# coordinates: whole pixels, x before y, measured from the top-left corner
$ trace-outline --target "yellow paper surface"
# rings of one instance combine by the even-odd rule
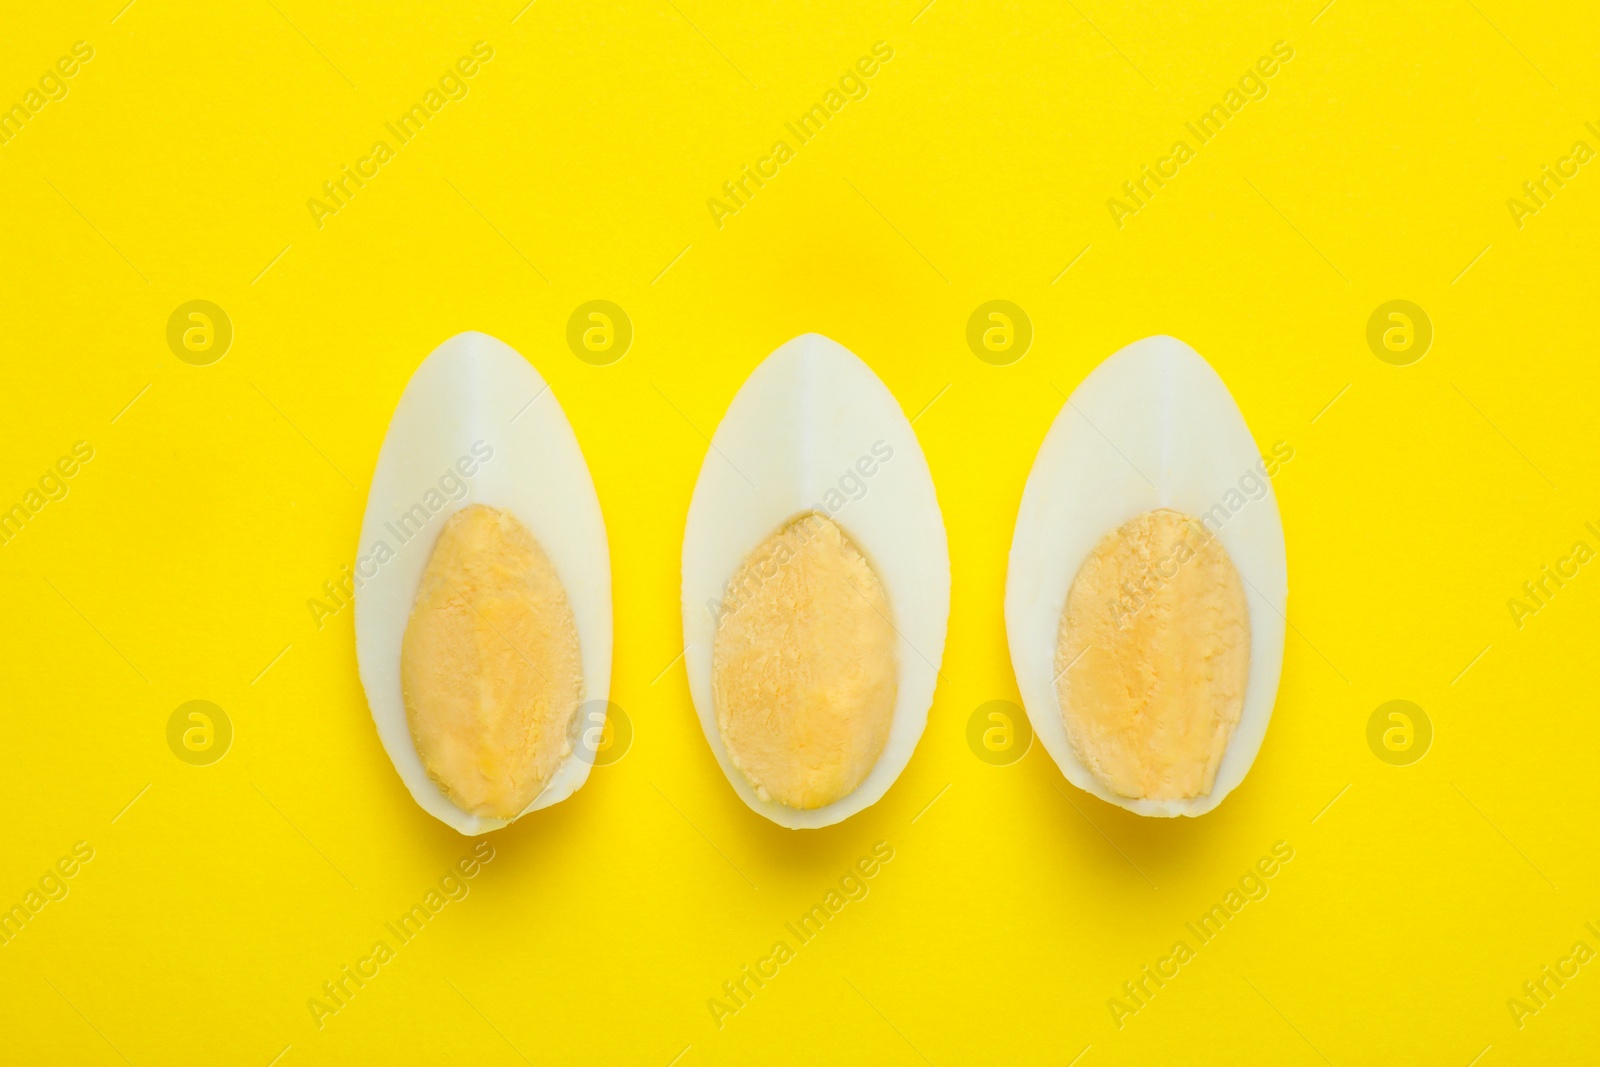
[[[1600,925],[1595,826],[1600,565],[1600,490],[1595,447],[1596,234],[1600,232],[1600,153],[1600,25],[1586,4],[1222,3],[1159,11],[1110,4],[569,4],[108,2],[11,10],[0,38],[0,104],[22,106],[1,144],[0,505],[27,515],[0,548],[4,713],[0,906],[25,909],[0,950],[3,1059],[91,1064],[752,1063],[1576,1063],[1594,1057],[1600,1007]],[[1010,764],[983,744],[988,702],[1018,700],[1001,618],[1008,546],[1025,475],[1063,396],[1118,347],[1157,332],[1182,337],[1218,368],[1262,448],[1293,447],[1274,481],[1286,531],[1291,589],[1282,684],[1267,741],[1242,788],[1200,821],[1143,820],[1073,789],[1038,745]],[[356,673],[351,612],[323,591],[354,559],[367,486],[394,402],[423,356],[466,328],[490,332],[525,354],[554,387],[589,460],[611,537],[616,615],[613,697],[632,725],[631,747],[570,800],[489,837],[493,859],[445,881],[474,848],[413,803],[379,744]],[[949,528],[954,597],[942,680],[915,758],[882,803],[828,831],[789,833],[740,804],[700,735],[681,662],[677,564],[686,506],[709,436],[743,378],[772,348],[812,330],[859,353],[915,419]],[[633,335],[620,361],[580,360],[566,340],[573,310],[594,299],[623,308]],[[981,359],[967,341],[973,311],[995,299],[1020,307],[1032,329],[1025,356]],[[1368,346],[1368,319],[1394,299],[1421,309],[1433,336],[1421,360]],[[169,346],[169,319],[195,299],[220,307],[233,336],[220,360],[201,334]],[[1428,753],[1407,766],[1368,721],[1397,699]],[[405,144],[388,128],[434,90],[439,104]],[[837,90],[839,105],[804,143],[789,127]],[[1239,890],[1222,931],[1204,942],[1188,928]],[[833,902],[826,924],[805,942],[787,924]],[[1294,858],[1239,884],[1280,841]],[[840,83],[880,41],[893,58]],[[390,927],[437,900],[409,941]],[[493,57],[446,77],[478,41]],[[1227,107],[1203,144],[1189,125]]]

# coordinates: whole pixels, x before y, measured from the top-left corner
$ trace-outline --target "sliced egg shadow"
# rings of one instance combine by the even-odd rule
[[[1077,824],[1089,835],[1087,839],[1073,831],[1074,848],[1082,847],[1082,856],[1097,858],[1109,867],[1132,867],[1141,885],[1151,880],[1158,889],[1176,872],[1191,871],[1238,850],[1265,815],[1258,804],[1247,802],[1248,782],[1204,818],[1150,818],[1090,794],[1065,781],[1048,753],[1036,745],[1036,751],[1020,762],[1026,766],[1028,792],[1043,797],[1044,810],[1056,812],[1056,823]],[[1260,845],[1264,848],[1278,831],[1265,831]]]

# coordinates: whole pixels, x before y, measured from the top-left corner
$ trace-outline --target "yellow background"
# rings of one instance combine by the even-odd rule
[[[1600,1035],[1600,963],[1590,963],[1519,1030],[1505,1002],[1600,923],[1595,831],[1600,564],[1591,563],[1519,631],[1505,603],[1600,521],[1594,418],[1600,163],[1592,162],[1519,230],[1505,202],[1600,123],[1599,23],[1588,6],[1302,0],[1142,12],[1095,0],[1066,5],[605,3],[201,4],[10,5],[0,46],[0,103],[16,101],[79,39],[96,55],[0,154],[3,233],[0,502],[9,507],[78,439],[96,455],[0,554],[5,720],[0,905],[15,902],[79,839],[96,855],[0,954],[0,1033],[14,1062],[279,1063],[1042,1063],[1541,1063],[1592,1059]],[[502,337],[550,379],[589,459],[608,525],[616,588],[614,696],[637,728],[632,749],[571,799],[492,836],[496,859],[320,1031],[306,1005],[472,847],[413,804],[379,745],[357,677],[349,609],[316,628],[306,602],[353,557],[367,486],[390,413],[410,373],[435,344],[466,328]],[[1011,767],[980,763],[964,740],[975,707],[1016,697],[1001,618],[1006,555],[1025,473],[1064,393],[1113,350],[1153,332],[1183,337],[1219,369],[1263,448],[1284,439],[1296,453],[1275,480],[1289,549],[1291,623],[1276,713],[1252,775],[1217,811],[1197,821],[1142,820],[1072,789],[1037,745]],[[719,773],[692,713],[679,654],[678,557],[685,510],[709,434],[751,367],[805,330],[830,335],[871,363],[911,416],[927,453],[949,530],[954,595],[942,681],[915,759],[879,805],[825,832],[788,833],[746,810]],[[1105,203],[1281,39],[1295,58],[1149,205],[1117,229]],[[1280,839],[1296,856],[1199,957],[1119,1030],[1106,1004]],[[305,204],[480,39],[495,59],[321,230]],[[879,840],[896,854],[855,902],[719,1030],[706,1005]],[[704,204],[881,39],[895,58],[721,230]],[[565,346],[568,314],[593,297],[625,307],[637,337],[620,363],[587,366]],[[1025,307],[1037,338],[1019,363],[993,368],[965,346],[967,316],[993,297]],[[196,297],[226,308],[237,336],[220,363],[191,367],[166,347],[167,316]],[[1372,309],[1400,297],[1426,308],[1437,337],[1420,363],[1390,367],[1364,341]],[[1420,763],[1389,767],[1367,748],[1367,717],[1387,699],[1415,700],[1437,735]],[[197,697],[225,708],[236,734],[225,759],[194,768],[166,747],[168,715]]]

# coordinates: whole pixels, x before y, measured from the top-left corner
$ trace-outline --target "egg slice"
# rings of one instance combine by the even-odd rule
[[[403,392],[382,445],[371,484],[354,574],[356,643],[360,675],[380,738],[411,795],[426,811],[463,834],[480,834],[567,797],[585,782],[594,758],[582,742],[603,727],[613,651],[609,553],[602,514],[586,462],[562,408],[540,374],[515,350],[485,334],[470,331],[447,340],[421,363]]]
[[[1224,382],[1194,350],[1172,337],[1151,337],[1125,347],[1094,370],[1063,405],[1040,449],[1023,491],[1008,567],[1005,612],[1008,639],[1018,686],[1035,732],[1069,781],[1086,791],[1141,815],[1198,816],[1214,808],[1244,778],[1260,748],[1275,701],[1283,655],[1287,582],[1283,529],[1269,474],[1294,453],[1282,443],[1264,459]]]
[[[904,769],[926,724],[942,657],[949,609],[949,569],[945,530],[928,468],[914,431],[891,394],[870,368],[840,344],[810,333],[783,344],[749,375],[714,434],[691,500],[684,539],[682,584],[685,661],[693,700],[708,742],[735,791],[755,812],[794,830],[831,825],[878,801]]]

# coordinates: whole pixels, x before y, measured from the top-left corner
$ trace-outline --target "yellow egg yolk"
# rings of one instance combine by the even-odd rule
[[[514,819],[536,798],[571,751],[583,683],[576,626],[565,591],[548,557],[526,527],[510,513],[475,503],[450,516],[432,549],[403,639],[401,655],[402,691],[411,735],[428,774],[457,806],[470,813],[501,819]]]
[[[1159,509],[1138,516],[1099,540],[1073,580],[1061,622],[1055,662],[1057,691],[1067,732],[1078,761],[1109,790],[1124,797],[1158,800],[1186,799],[1208,794],[1242,710],[1249,668],[1251,632],[1242,581],[1224,547],[1200,522],[1175,510]]]
[[[713,686],[718,725],[728,757],[762,799],[809,811],[851,794],[876,764],[889,736],[897,693],[896,634],[883,585],[870,564],[834,521],[813,511],[788,522],[753,551],[730,580],[722,605],[713,647]]]

